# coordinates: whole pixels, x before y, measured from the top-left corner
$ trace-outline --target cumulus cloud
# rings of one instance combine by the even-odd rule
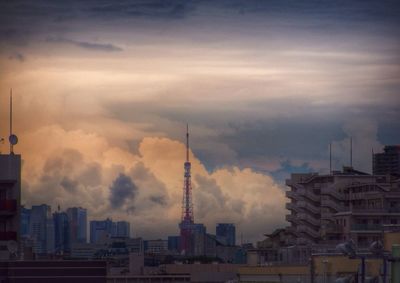
[[[59,204],[63,207],[78,206],[87,207],[89,220],[110,217],[117,220],[123,219],[131,222],[136,235],[147,237],[163,237],[177,233],[181,215],[181,202],[183,190],[183,163],[185,155],[185,144],[166,138],[151,137],[145,138],[139,143],[138,155],[134,155],[126,149],[121,148],[117,149],[110,146],[104,137],[80,131],[67,131],[53,125],[22,136],[24,140],[28,136],[40,143],[44,133],[46,137],[43,143],[49,140],[58,141],[58,146],[53,148],[52,142],[41,151],[30,150],[28,154],[23,156],[26,165],[23,169],[23,190],[22,195],[23,203],[29,205],[43,203],[47,203],[55,207]],[[193,190],[195,221],[206,224],[209,232],[214,232],[215,224],[219,222],[233,222],[237,224],[238,231],[242,231],[247,239],[257,240],[267,231],[284,224],[284,206],[285,198],[281,188],[276,184],[270,176],[254,172],[250,169],[240,169],[236,167],[221,168],[211,172],[207,171],[202,162],[190,151],[193,173]]]

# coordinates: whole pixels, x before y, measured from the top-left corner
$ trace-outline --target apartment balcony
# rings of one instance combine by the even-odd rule
[[[288,215],[286,215],[286,219],[288,222],[299,223],[299,218],[298,220],[297,216],[290,214]]]
[[[307,222],[315,226],[320,226],[320,224],[321,224],[319,219],[315,218],[308,214],[304,213],[298,213],[296,218],[300,220],[306,221]]]
[[[320,200],[320,196],[317,195],[312,192],[312,191],[304,189],[305,188],[301,188],[297,189],[296,193],[315,202],[319,202]]]
[[[6,231],[4,232],[0,232],[0,241],[7,241],[12,240],[16,241],[17,239],[17,233],[13,231]]]
[[[352,225],[351,226],[351,231],[355,231],[360,232],[360,231],[377,232],[381,232],[382,230],[382,225],[380,224],[354,224]]]
[[[307,234],[314,238],[319,238],[320,236],[320,235],[319,231],[315,231],[315,230],[307,226],[303,225],[299,226],[298,225],[297,230],[298,232]]]
[[[328,225],[324,228],[325,233],[328,234],[342,234],[344,230],[343,226],[339,225],[335,223],[332,223]]]
[[[305,201],[300,201],[297,203],[298,207],[305,209],[315,214],[320,214],[321,210],[320,211],[320,207],[317,207],[310,203]]]
[[[285,209],[292,210],[298,212],[299,210],[298,206],[296,204],[292,203],[286,203],[285,207],[287,208]]]
[[[296,192],[292,191],[286,191],[286,197],[291,199],[295,199],[298,200],[299,198]]]
[[[341,205],[341,204],[331,200],[326,200],[321,203],[321,206],[328,207],[336,211],[336,212],[340,212],[345,210],[344,206]]]
[[[334,187],[335,186],[331,186],[327,187],[322,187],[321,190],[321,194],[325,195],[329,195],[333,197],[338,200],[344,200],[345,198],[345,196],[337,191]]]
[[[306,238],[296,238],[296,244],[299,245],[306,245],[313,244],[313,242]]]
[[[3,215],[13,215],[16,213],[17,209],[17,201],[13,199],[6,200],[2,199],[4,200],[0,200],[0,216]]]

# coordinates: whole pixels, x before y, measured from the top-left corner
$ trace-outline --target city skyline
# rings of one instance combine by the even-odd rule
[[[393,1],[344,1],[339,3],[260,1],[172,1],[165,5],[158,1],[128,1],[113,5],[105,2],[63,3],[18,1],[0,3],[0,137],[8,138],[8,95],[11,87],[14,93],[14,129],[20,140],[13,150],[22,156],[22,203],[28,205],[46,203],[54,207],[86,207],[92,214],[88,220],[110,217],[130,221],[138,235],[175,235],[180,221],[186,122],[190,124],[192,141],[190,153],[196,221],[211,227],[220,222],[235,222],[237,231],[250,241],[258,240],[264,234],[285,225],[285,179],[293,172],[327,172],[329,168],[329,143],[332,142],[334,170],[349,164],[349,141],[352,136],[354,168],[371,173],[371,151],[380,152],[384,145],[398,144],[400,139],[399,101],[399,4]],[[5,142],[0,147],[1,153],[9,153]]]

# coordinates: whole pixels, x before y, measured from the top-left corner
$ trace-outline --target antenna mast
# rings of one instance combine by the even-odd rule
[[[187,123],[187,127],[186,140],[186,162],[189,162],[189,130],[188,125]]]
[[[10,90],[10,102],[8,103],[10,103],[9,107],[10,105],[9,113],[10,111],[9,115],[10,113],[9,121],[10,125],[9,123],[9,128],[10,132],[9,135],[11,138],[12,132],[12,87]],[[13,154],[13,145],[10,141],[10,154]]]
[[[190,251],[192,246],[192,240],[191,240],[194,221],[193,204],[192,197],[191,174],[191,164],[189,160],[189,129],[187,124],[186,141],[186,160],[184,164],[184,180],[182,202],[182,213],[180,227],[181,245],[180,249],[182,253],[186,253]]]
[[[332,144],[330,141],[329,148],[329,162],[330,170],[330,174],[332,174]]]
[[[350,137],[350,167],[352,168],[353,167],[352,164],[352,154],[353,156],[352,149],[352,137]]]

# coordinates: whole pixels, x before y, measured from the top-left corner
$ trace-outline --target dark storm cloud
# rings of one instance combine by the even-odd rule
[[[116,3],[110,2],[97,3],[94,5],[87,7],[86,11],[90,14],[99,17],[140,17],[174,19],[182,18],[194,8],[193,1],[167,0],[152,0],[148,1],[124,1]]]
[[[130,177],[125,175],[121,173],[113,182],[109,189],[110,189],[110,194],[109,201],[112,208],[116,209],[120,209],[124,207],[128,202],[133,202],[138,190],[137,186],[134,183]],[[132,207],[134,206],[129,206]]]
[[[73,180],[67,176],[66,176],[61,180],[60,184],[65,190],[71,193],[76,193],[78,188],[78,181],[74,180]]]
[[[73,40],[72,39],[57,37],[59,38],[52,37],[48,37],[45,41],[52,43],[63,43],[73,45],[77,47],[97,51],[111,52],[120,51],[124,50],[122,48],[109,43],[97,43],[81,41]]]
[[[343,139],[346,135],[343,130],[343,125],[357,117],[375,121],[379,124],[378,135],[382,142],[394,143],[400,131],[400,123],[398,117],[400,110],[400,102],[395,88],[376,101],[366,104],[368,97],[364,96],[355,104],[342,105],[335,102],[323,104],[315,104],[311,99],[303,98],[299,99],[289,98],[269,99],[238,105],[228,101],[224,105],[224,109],[208,107],[191,107],[190,102],[176,102],[165,99],[165,103],[161,105],[150,102],[132,103],[118,103],[108,104],[104,107],[117,119],[128,122],[136,121],[156,121],[153,128],[148,128],[147,131],[159,132],[161,128],[172,138],[184,141],[181,133],[172,131],[176,126],[170,127],[188,120],[194,129],[199,124],[215,131],[217,135],[207,136],[192,132],[195,141],[192,145],[192,149],[210,171],[223,164],[239,164],[242,160],[279,158],[282,162],[281,166],[291,172],[295,170],[308,171],[312,170],[309,162],[317,159],[322,160],[327,159],[327,150],[330,142]],[[222,144],[228,147],[236,155],[231,159],[219,155],[217,144]],[[303,164],[288,167],[289,159],[303,160]],[[285,173],[280,171],[275,174],[281,178]],[[390,130],[390,135],[384,133]],[[249,166],[257,167],[246,163]]]

